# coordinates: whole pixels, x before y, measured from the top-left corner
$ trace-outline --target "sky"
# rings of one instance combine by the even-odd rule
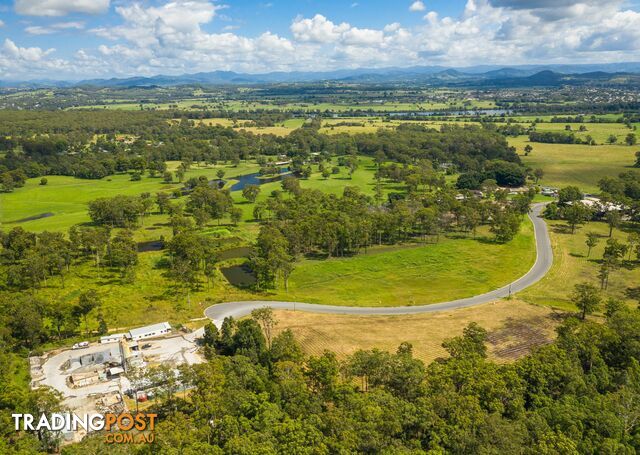
[[[576,63],[598,63],[640,61],[640,0],[417,0],[64,0],[0,0],[0,80],[76,80],[110,77],[173,75],[220,70],[253,73],[277,71],[326,71],[340,69],[424,66],[436,65],[458,67],[489,64],[497,65]]]

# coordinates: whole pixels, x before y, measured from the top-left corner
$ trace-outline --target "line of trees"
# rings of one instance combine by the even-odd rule
[[[156,436],[159,451],[165,452],[276,453],[524,453],[633,453],[640,450],[640,362],[640,313],[614,301],[607,302],[604,324],[581,318],[603,303],[593,289],[578,287],[572,299],[582,308],[579,316],[566,318],[558,330],[558,340],[510,364],[497,364],[487,358],[487,331],[474,323],[442,344],[448,355],[427,365],[414,357],[411,343],[400,343],[395,353],[374,349],[358,351],[341,360],[329,351],[311,357],[304,354],[291,330],[277,331],[277,321],[269,308],[240,321],[227,318],[219,331],[213,324],[206,327],[204,343],[209,362],[182,369],[180,380],[192,390],[187,399],[165,394],[152,409],[160,415]],[[70,454],[86,453],[103,444],[99,434],[65,450]]]

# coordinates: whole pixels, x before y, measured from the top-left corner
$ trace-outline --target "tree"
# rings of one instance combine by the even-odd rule
[[[619,211],[615,210],[611,210],[606,213],[605,217],[606,221],[609,226],[609,236],[611,239],[612,235],[613,229],[619,227],[621,222],[621,216]]]
[[[251,316],[255,321],[259,323],[261,327],[267,343],[267,348],[271,349],[272,338],[273,336],[273,332],[278,322],[275,316],[272,308],[267,306],[260,308],[256,309],[251,312]]]
[[[625,141],[626,145],[631,146],[636,145],[637,143],[637,139],[636,134],[632,133],[628,133],[626,137],[625,136]]]
[[[258,288],[269,288],[275,286],[276,279],[279,274],[283,274],[286,280],[291,270],[291,265],[294,261],[293,256],[288,253],[289,243],[280,230],[274,226],[270,225],[262,225],[257,239],[255,251],[251,260],[252,268],[256,274],[257,280],[256,284]]]
[[[574,202],[581,201],[583,197],[583,193],[578,187],[574,186],[568,186],[560,189],[558,193],[559,197],[559,204],[566,204],[570,202]]]
[[[139,413],[139,409],[138,392],[141,391],[147,382],[147,373],[145,369],[134,366],[130,366],[126,369],[125,376],[129,380],[131,387],[131,391],[133,392],[136,405],[136,413]]]
[[[18,347],[25,346],[30,349],[37,347],[45,337],[43,315],[45,308],[45,303],[34,297],[26,295],[19,295],[15,300],[8,305],[6,312],[12,316],[7,322],[6,328],[10,334],[12,339],[15,340]]]
[[[532,148],[531,144],[527,144],[524,148],[525,156],[529,156],[532,151],[533,151],[533,146]]]
[[[40,185],[43,186],[47,185],[48,181],[48,179],[44,177],[43,176],[40,180]]]
[[[584,283],[576,284],[572,299],[573,302],[581,312],[581,319],[585,319],[587,314],[592,314],[600,306],[602,298],[598,289],[590,283]]]
[[[89,333],[87,318],[88,314],[94,309],[101,305],[102,301],[97,291],[93,289],[88,289],[90,290],[85,291],[80,295],[78,303],[74,308],[74,314],[84,319],[85,326],[85,330]]]
[[[495,234],[496,241],[503,243],[511,241],[518,232],[521,220],[518,214],[511,210],[506,210],[504,211],[497,211],[492,218],[491,228],[491,232]]]
[[[617,265],[623,259],[626,254],[628,249],[628,245],[623,244],[616,239],[611,238],[607,240],[603,255],[603,260],[611,263]]]
[[[241,208],[237,207],[232,207],[230,210],[230,216],[231,222],[235,225],[237,225],[242,218],[243,214],[243,212]]]
[[[237,355],[242,355],[247,357],[254,363],[259,363],[265,360],[266,348],[266,343],[265,338],[260,327],[256,321],[252,319],[247,319],[238,322],[237,327],[233,336],[232,347],[233,353]]]
[[[249,201],[250,203],[254,203],[259,195],[261,190],[259,186],[259,185],[252,184],[248,184],[243,188],[242,193],[243,197]]]
[[[544,176],[544,170],[540,168],[536,168],[537,169],[534,169],[533,173],[535,180],[536,185]]]
[[[204,330],[203,341],[202,341],[205,346],[212,348],[216,348],[219,342],[219,333],[218,329],[213,322],[210,322],[205,325]]]
[[[304,354],[291,329],[286,329],[279,334],[274,338],[270,348],[270,354],[272,362],[289,361],[299,363],[304,358]]]
[[[616,143],[618,139],[616,135],[612,134],[608,136],[607,141],[608,144],[614,144]]]
[[[563,208],[561,212],[562,216],[567,222],[571,228],[571,233],[574,234],[577,226],[586,223],[590,219],[591,215],[591,210],[587,206],[579,202],[575,202]]]
[[[589,257],[592,249],[593,248],[597,246],[599,242],[599,236],[597,233],[593,232],[589,232],[586,236],[586,241],[585,241],[587,248],[588,246],[588,251],[587,258]]]
[[[330,170],[327,168],[326,168],[322,170],[322,176],[326,181],[331,175],[331,170]]]
[[[628,235],[627,239],[628,247],[628,252],[629,254],[628,259],[632,258],[631,257],[632,252],[635,251],[637,246],[640,245],[640,233],[636,232],[633,232]]]
[[[138,263],[138,256],[137,245],[133,238],[133,232],[126,230],[124,230],[117,233],[111,241],[109,245],[108,253],[109,265],[112,267],[121,268],[122,276],[132,278],[133,267]]]
[[[168,211],[169,205],[171,204],[170,199],[170,195],[166,193],[162,192],[160,192],[156,194],[156,203],[158,207],[160,214],[163,214]]]
[[[218,171],[217,169],[216,175],[218,178],[218,179],[222,180],[224,177],[226,173],[224,169],[219,169]]]
[[[185,170],[181,167],[179,167],[175,172],[176,177],[181,184],[183,180],[185,175]]]
[[[463,331],[463,336],[446,340],[441,344],[453,358],[460,358],[465,357],[486,358],[487,354],[487,349],[485,344],[487,337],[487,331],[473,321]]]
[[[300,193],[301,189],[299,180],[297,178],[290,176],[285,176],[282,180],[281,185],[283,190],[291,194],[296,195]]]
[[[111,227],[119,227],[130,228],[136,226],[139,218],[143,213],[145,209],[140,198],[131,196],[119,195],[111,198],[100,198],[93,201],[89,202],[89,216],[95,224],[102,225],[107,225]]]
[[[173,176],[171,172],[167,171],[166,170],[163,174],[163,182],[166,183],[172,183],[173,181]]]

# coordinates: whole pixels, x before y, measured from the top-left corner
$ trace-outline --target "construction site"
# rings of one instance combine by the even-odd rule
[[[160,365],[167,365],[174,369],[177,377],[177,367],[183,364],[195,364],[203,362],[204,358],[200,352],[196,340],[202,336],[202,330],[188,333],[173,330],[167,321],[159,324],[133,329],[128,332],[103,336],[98,342],[90,343],[86,342],[78,343],[71,348],[50,351],[41,356],[29,357],[32,388],[49,387],[60,392],[64,398],[63,405],[76,414],[109,413],[119,414],[128,411],[126,395],[135,401],[146,401],[148,397],[153,396],[155,384],[143,382],[132,384],[130,378],[134,371],[137,377],[144,376],[144,372]],[[79,441],[85,434],[81,431],[62,435],[66,442]]]

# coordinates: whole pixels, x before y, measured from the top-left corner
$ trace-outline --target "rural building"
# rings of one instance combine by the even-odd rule
[[[107,363],[121,363],[121,358],[119,349],[116,347],[105,348],[102,351],[86,354],[70,360],[70,366],[73,367],[83,366],[81,367],[100,365]]]
[[[106,380],[106,375],[97,371],[93,371],[89,372],[72,374],[69,379],[70,385],[74,387],[85,387],[91,385],[97,384],[102,380]]]
[[[106,335],[101,337],[100,339],[100,343],[103,344],[111,343],[115,343],[126,336],[126,334],[124,333],[118,333],[116,334]]]
[[[164,322],[130,330],[128,338],[134,341],[163,335],[168,333],[171,331],[171,327],[168,322]]]

